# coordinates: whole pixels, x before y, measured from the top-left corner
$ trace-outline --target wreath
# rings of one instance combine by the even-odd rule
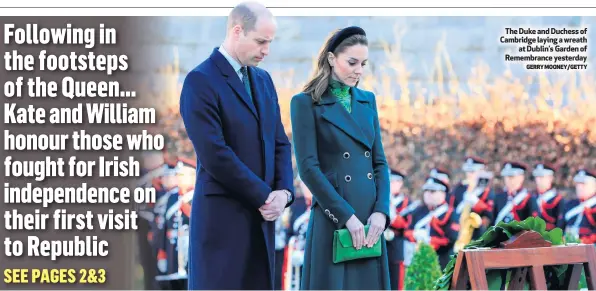
[[[512,221],[508,223],[500,222],[495,226],[491,226],[487,230],[479,239],[471,241],[464,249],[493,248],[499,247],[501,242],[505,242],[518,233],[522,231],[534,231],[540,234],[544,240],[548,241],[553,245],[563,245],[563,231],[559,228],[555,228],[549,231],[546,230],[546,224],[544,220],[538,217],[530,217],[523,221]],[[558,290],[564,289],[562,285],[568,265],[563,265],[559,266],[551,266],[545,267],[545,274],[547,281],[547,286],[549,290],[553,289]],[[490,290],[502,290],[506,289],[510,279],[511,272],[507,270],[489,270],[487,273],[487,282]],[[434,290],[449,290],[451,283],[457,257],[455,253],[443,271],[443,275],[435,282]],[[530,283],[526,283],[526,290]]]

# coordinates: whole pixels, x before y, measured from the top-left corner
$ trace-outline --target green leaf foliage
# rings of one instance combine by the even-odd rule
[[[530,217],[523,221],[512,221],[508,223],[501,222],[487,229],[479,239],[470,242],[464,249],[491,248],[499,247],[500,243],[506,241],[521,231],[533,231],[537,232],[546,240],[552,243],[552,245],[563,245],[563,233],[560,228],[556,228],[550,231],[546,231],[546,225],[545,221],[538,217]],[[448,290],[449,291],[457,257],[455,253],[443,271],[443,275],[434,283],[434,290]],[[498,270],[491,270],[487,272],[487,280],[490,290],[499,290],[502,286],[503,280],[507,281],[510,274],[506,274]],[[562,278],[557,275],[564,273],[568,265],[564,266],[548,267],[546,271],[546,276]],[[557,281],[562,282],[562,280]]]
[[[420,243],[418,249],[413,256],[412,262],[406,271],[405,282],[405,290],[429,290],[433,288],[435,282],[441,275],[441,270],[437,255],[434,249],[429,245],[424,243]]]

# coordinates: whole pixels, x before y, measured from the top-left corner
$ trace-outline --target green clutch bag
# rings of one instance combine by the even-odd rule
[[[382,238],[380,238],[374,246],[370,248],[366,247],[363,247],[359,250],[355,249],[352,243],[351,235],[348,229],[340,229],[334,231],[333,246],[333,262],[338,263],[363,258],[380,257],[382,252],[381,247],[381,242]],[[365,235],[368,235],[369,226],[365,226]]]

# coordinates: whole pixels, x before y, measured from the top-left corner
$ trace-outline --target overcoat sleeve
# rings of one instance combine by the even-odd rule
[[[295,194],[293,183],[293,172],[291,154],[291,145],[287,136],[282,122],[277,93],[273,82],[269,74],[267,74],[274,97],[275,107],[276,105],[275,148],[275,183],[274,190],[287,190],[291,192],[291,200],[286,205],[287,208],[294,202]]]
[[[336,229],[343,228],[348,220],[355,212],[352,206],[344,199],[339,194],[336,189],[326,177],[320,168],[317,145],[317,129],[315,123],[313,108],[313,102],[309,95],[303,94],[298,94],[292,98],[290,106],[292,129],[292,136],[296,160],[298,171],[302,180],[309,189],[316,200],[323,208],[328,209],[334,214],[338,221],[335,225]]]
[[[385,228],[389,227],[390,223],[390,217],[389,213],[390,203],[390,193],[389,170],[387,160],[384,151],[380,126],[377,108],[376,99],[373,93],[370,93],[370,96],[374,113],[375,139],[373,144],[372,153],[373,163],[377,193],[377,200],[373,211],[382,213],[386,215],[386,221]]]

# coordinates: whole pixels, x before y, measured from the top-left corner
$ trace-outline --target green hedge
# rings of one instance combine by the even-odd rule
[[[425,243],[420,243],[417,250],[413,256],[411,265],[407,269],[405,279],[405,290],[428,290],[432,289],[436,280],[442,275],[441,271],[438,256],[433,248],[429,245]]]

